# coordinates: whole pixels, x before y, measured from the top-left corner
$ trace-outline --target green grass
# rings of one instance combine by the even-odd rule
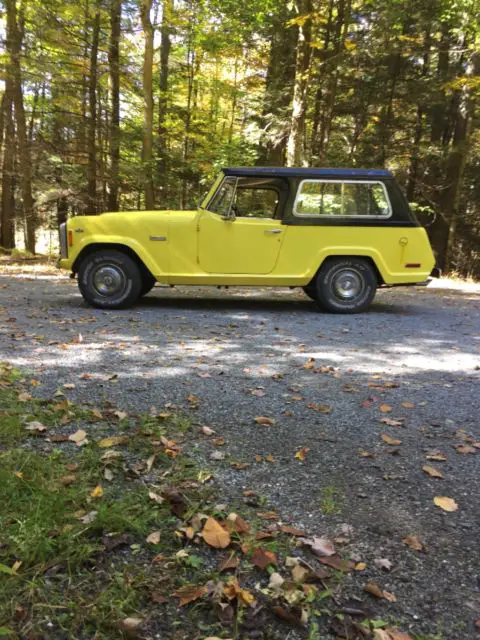
[[[323,488],[321,494],[321,504],[320,502],[321,509],[324,515],[330,515],[339,514],[341,511],[341,493],[339,489],[333,486],[328,486]]]

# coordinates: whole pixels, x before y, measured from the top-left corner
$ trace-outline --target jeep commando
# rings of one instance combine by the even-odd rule
[[[145,211],[104,213],[100,215],[73,217],[60,226],[61,267],[77,274],[80,291],[88,304],[105,309],[126,308],[151,290],[156,282],[172,285],[298,286],[324,310],[339,313],[354,313],[366,310],[374,298],[377,287],[425,284],[434,266],[434,258],[425,230],[414,217],[403,194],[391,173],[385,170],[256,167],[223,169],[207,195],[195,211]]]

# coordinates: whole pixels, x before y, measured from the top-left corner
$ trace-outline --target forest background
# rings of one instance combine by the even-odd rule
[[[441,269],[480,278],[480,0],[186,0],[3,0],[0,16],[1,59],[0,94],[0,167],[1,171],[0,246],[9,251],[18,245],[35,254],[43,229],[54,235],[58,226],[67,216],[112,210],[193,208],[221,166],[250,165],[366,167],[387,167],[395,172],[422,223],[426,225]]]

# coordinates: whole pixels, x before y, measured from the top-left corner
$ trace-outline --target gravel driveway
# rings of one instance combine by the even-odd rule
[[[211,461],[209,445],[199,445],[198,455],[207,458],[224,490],[226,499],[237,499],[245,488],[255,489],[284,519],[314,534],[342,538],[343,553],[368,566],[344,578],[352,592],[364,598],[363,585],[371,579],[396,596],[396,603],[376,602],[377,615],[393,620],[424,638],[458,640],[478,637],[473,622],[480,617],[480,472],[479,426],[480,392],[480,297],[478,287],[398,289],[380,291],[370,313],[345,317],[318,313],[302,293],[280,290],[156,288],[132,310],[108,312],[87,308],[73,282],[64,277],[4,275],[0,277],[0,358],[28,371],[40,384],[33,392],[47,396],[64,384],[76,386],[63,392],[72,400],[97,405],[107,400],[130,412],[175,405],[198,423],[211,426],[225,441],[225,460]],[[434,496],[453,497],[459,510],[447,513],[433,503]],[[407,536],[418,536],[425,551],[414,551],[401,541]],[[391,571],[380,570],[373,561],[380,558],[393,562]],[[443,478],[431,477],[421,468],[428,464],[441,471]],[[269,417],[274,424],[268,427],[254,422],[257,416]],[[233,470],[231,461],[250,463],[244,471]],[[447,461],[426,460],[426,455],[438,456],[442,451]],[[304,461],[294,458],[297,450],[307,447]]]

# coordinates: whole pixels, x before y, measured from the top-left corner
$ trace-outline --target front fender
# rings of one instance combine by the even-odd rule
[[[112,245],[112,249],[116,247],[121,248],[122,246],[127,247],[134,252],[152,274],[156,277],[167,271],[167,251],[165,251],[165,259],[161,265],[145,247],[145,246],[133,238],[129,237],[114,235],[96,235],[94,234],[79,238],[75,235],[74,248],[75,248],[74,255],[69,255],[68,260],[60,260],[60,266],[68,268],[70,267],[74,271],[78,263],[78,259],[84,251],[93,245],[100,245],[105,246]]]

